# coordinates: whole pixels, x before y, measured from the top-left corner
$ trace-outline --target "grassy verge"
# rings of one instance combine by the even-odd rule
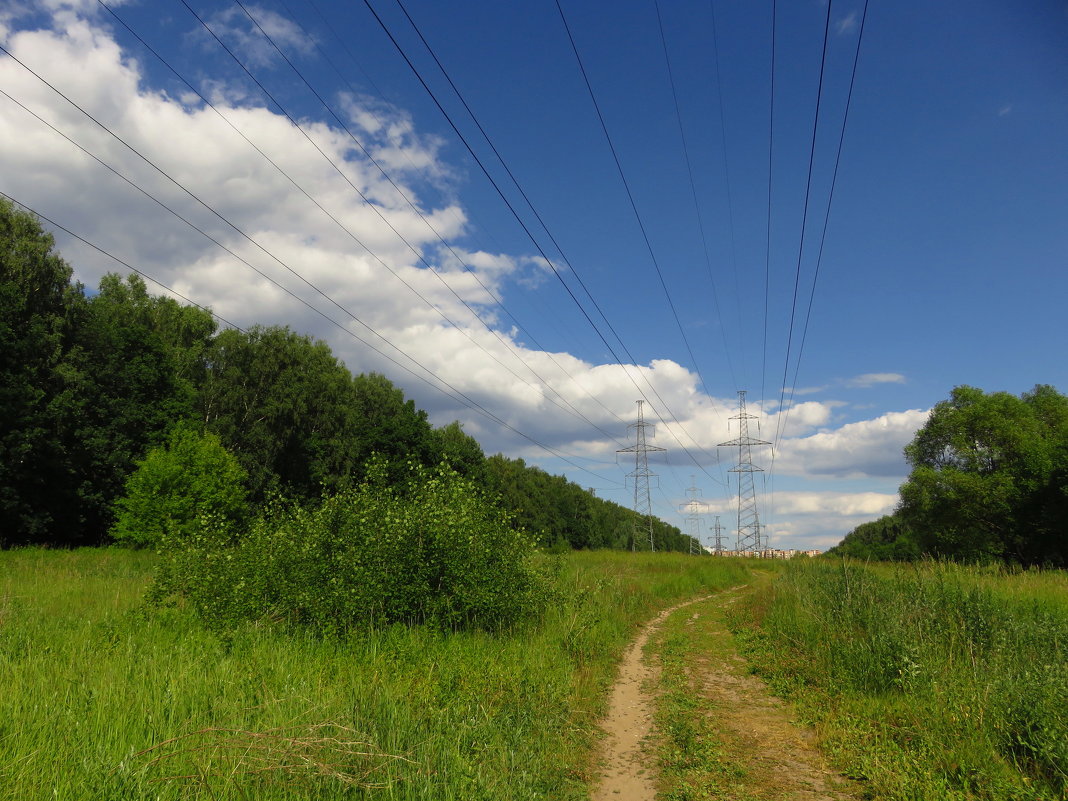
[[[1048,801],[1068,798],[1068,577],[1063,573],[1010,573],[940,564],[910,566],[866,565],[822,560],[792,565],[756,603],[736,608],[732,623],[752,664],[780,694],[792,698],[819,730],[840,769],[865,781],[871,797],[881,799],[941,799],[965,801]]]
[[[723,619],[722,599],[717,597],[691,606],[669,617],[649,646],[659,657],[661,669],[658,684],[656,722],[659,733],[659,762],[663,800],[671,801],[748,801],[752,798],[745,786],[750,778],[743,759],[736,754],[725,734],[716,723],[716,708],[711,708],[704,687],[707,671],[705,661],[727,659],[733,648],[724,626],[705,622],[709,617]]]
[[[585,799],[595,726],[617,659],[637,626],[665,605],[744,581],[743,567],[718,560],[662,554],[581,553],[561,557],[558,566],[559,600],[539,624],[501,634],[445,633],[424,627],[393,626],[334,638],[294,635],[267,625],[247,625],[222,638],[205,630],[187,610],[177,607],[147,613],[140,604],[154,564],[151,556],[116,550],[61,552],[24,550],[0,553],[0,799],[349,799]]]

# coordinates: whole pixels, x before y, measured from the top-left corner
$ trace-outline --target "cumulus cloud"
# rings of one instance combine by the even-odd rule
[[[843,478],[880,477],[896,477],[905,475],[907,467],[902,454],[903,449],[927,419],[929,411],[909,410],[904,412],[887,413],[870,420],[848,423],[836,429],[821,431],[805,437],[782,441],[776,457],[776,470],[787,475],[814,475]]]
[[[514,329],[501,327],[496,301],[514,281],[534,286],[549,268],[540,257],[469,250],[454,243],[466,228],[466,212],[455,202],[433,208],[421,203],[414,185],[449,175],[433,143],[417,135],[407,115],[380,104],[363,112],[351,96],[347,113],[360,120],[367,150],[409,167],[386,178],[346,133],[323,123],[306,123],[303,132],[286,118],[247,98],[212,109],[146,86],[140,64],[125,55],[109,34],[86,16],[55,17],[52,28],[14,32],[9,49],[110,129],[114,137],[10,59],[0,60],[0,82],[15,97],[225,247],[213,243],[9,103],[0,99],[0,166],[9,193],[238,325],[282,322],[327,339],[352,370],[380,369],[394,375],[440,418],[461,417],[470,424],[490,427],[464,404],[477,404],[544,443],[566,445],[574,438],[592,458],[609,457],[618,443],[606,435],[599,445],[590,441],[589,426],[625,439],[634,396],[655,390],[686,422],[709,413],[709,400],[698,394],[696,377],[672,360],[662,358],[644,366],[595,365],[565,353],[547,353],[519,343]],[[60,246],[89,287],[118,266],[60,236]],[[498,428],[487,449],[523,447],[522,437]],[[722,426],[703,443],[713,448]],[[417,376],[446,392],[434,394]],[[123,142],[145,156],[139,159]]]
[[[870,492],[793,491],[775,493],[774,509],[769,521],[769,529],[774,547],[787,547],[825,550],[841,541],[847,533],[859,525],[893,512],[899,500],[898,493]]]
[[[861,492],[854,493],[840,492],[787,491],[775,493],[776,512],[780,514],[801,515],[823,515],[832,514],[837,516],[874,518],[890,513],[896,505],[898,498],[897,493]]]

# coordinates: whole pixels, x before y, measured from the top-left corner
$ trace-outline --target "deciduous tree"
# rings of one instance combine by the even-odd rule
[[[928,420],[904,453],[913,470],[901,490],[901,514],[916,534],[923,549],[936,554],[968,559],[1000,559],[1028,564],[1041,563],[1065,564],[1067,549],[1065,539],[1065,466],[1068,461],[1068,401],[1051,387],[1041,386],[1019,397],[1004,392],[986,393],[971,386],[956,387],[948,400],[937,403]]]

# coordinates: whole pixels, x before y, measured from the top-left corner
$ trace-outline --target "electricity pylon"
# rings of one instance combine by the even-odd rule
[[[723,527],[720,522],[720,517],[717,515],[715,519],[715,523],[711,530],[714,532],[712,548],[714,554],[721,555],[725,549],[723,545]]]
[[[750,437],[748,433],[748,421],[758,417],[746,412],[745,390],[740,390],[739,395],[739,414],[729,419],[739,421],[739,437],[719,444],[721,446],[737,446],[739,450],[738,464],[728,472],[738,473],[738,511],[737,550],[760,553],[764,550],[757,506],[753,472],[762,472],[762,468],[753,466],[751,448],[755,445],[768,445],[772,443]]]
[[[680,511],[684,511],[688,514],[685,519],[686,525],[686,532],[690,539],[689,551],[691,555],[698,555],[702,552],[700,542],[700,520],[699,515],[704,511],[706,504],[697,500],[700,491],[695,484],[695,476],[691,476],[691,487],[686,490],[690,500],[680,506]]]
[[[628,425],[628,430],[635,429],[635,444],[626,448],[617,450],[617,453],[635,453],[635,469],[626,476],[633,480],[635,521],[631,539],[631,550],[635,552],[638,539],[643,532],[643,528],[647,529],[650,550],[655,552],[649,478],[655,475],[649,471],[648,452],[665,452],[665,448],[647,445],[646,429],[653,428],[652,424],[645,423],[643,417],[643,400],[637,400],[638,408],[637,423]],[[650,436],[655,436],[655,430]]]

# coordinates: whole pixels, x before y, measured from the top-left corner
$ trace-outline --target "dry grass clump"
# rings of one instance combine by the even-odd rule
[[[324,782],[371,789],[387,787],[396,780],[387,775],[389,765],[398,761],[411,761],[402,756],[387,754],[350,727],[331,722],[282,726],[262,731],[254,731],[232,728],[206,727],[163,741],[132,755],[130,762],[144,760],[143,769],[164,774],[153,778],[153,782],[185,782],[209,792],[223,786],[272,784],[290,786],[306,786]]]

